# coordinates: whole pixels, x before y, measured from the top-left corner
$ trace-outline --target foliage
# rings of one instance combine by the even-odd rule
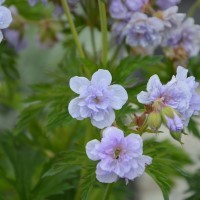
[[[199,181],[200,175],[199,171],[200,173],[199,169],[193,174],[188,174],[188,176],[186,178],[187,181],[189,186],[188,190],[186,191],[188,194],[186,200],[198,200],[200,197],[200,186]]]

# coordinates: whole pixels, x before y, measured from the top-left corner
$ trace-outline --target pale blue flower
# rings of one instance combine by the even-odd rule
[[[178,7],[176,6],[175,6],[168,8],[169,9],[163,11],[162,13],[161,11],[161,19],[162,19],[165,26],[166,31],[170,31],[172,29],[179,27],[182,23],[184,19],[186,16],[186,14],[182,13],[178,13]],[[165,35],[169,33],[164,32],[164,33],[165,37],[167,36]]]
[[[101,129],[106,127],[111,126],[115,119],[114,109],[117,110],[121,109],[126,102],[128,97],[126,90],[121,86],[116,84],[110,86],[112,79],[111,75],[109,71],[100,69],[93,74],[91,81],[86,78],[82,77],[78,77],[76,76],[70,79],[70,88],[76,93],[80,95],[70,102],[68,108],[70,115],[74,118],[81,120],[85,118],[90,118],[93,125]]]
[[[165,10],[166,9],[176,5],[182,1],[180,0],[157,0],[156,4],[160,7],[160,8]]]
[[[190,117],[195,114],[198,114],[200,110],[200,96],[197,94],[196,89],[198,86],[198,84],[193,76],[191,76],[187,78],[187,74],[188,70],[184,69],[183,67],[179,66],[177,69],[177,75],[172,77],[171,81],[169,81],[166,85],[162,85],[158,76],[157,75],[153,75],[149,80],[147,86],[147,92],[142,91],[141,93],[137,95],[137,98],[140,103],[147,105],[151,105],[155,102],[157,101],[161,102],[164,106],[169,106],[176,110],[181,116],[183,123],[185,128],[188,124]]]
[[[200,50],[200,26],[195,24],[194,23],[194,19],[190,18],[189,18],[182,23],[182,24],[172,31],[170,33],[164,40],[162,46],[166,47],[177,48],[183,48],[187,53],[189,57],[198,55],[198,54]]]
[[[133,180],[137,177],[141,176],[144,173],[146,165],[150,165],[152,162],[152,158],[148,156],[143,155],[143,143],[142,139],[139,135],[135,134],[130,134],[124,138],[124,133],[119,129],[115,127],[107,127],[103,132],[103,137],[101,141],[93,140],[87,143],[86,147],[86,151],[87,155],[91,160],[100,162],[97,164],[96,173],[96,177],[98,181],[105,183],[109,183],[116,182],[120,178],[125,178],[126,182],[129,180]]]
[[[162,39],[162,31],[164,30],[164,26],[163,21],[155,17],[148,17],[147,15],[138,12],[133,14],[124,31],[124,33],[126,36],[126,44],[132,47],[141,47],[145,48],[150,47],[156,47],[161,43]]]

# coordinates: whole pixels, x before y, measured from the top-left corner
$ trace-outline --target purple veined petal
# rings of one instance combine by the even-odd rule
[[[151,76],[147,84],[147,91],[150,92],[156,88],[162,88],[162,84],[158,76],[159,75],[155,75]]]
[[[152,163],[152,159],[153,161],[152,157],[146,156],[147,155],[142,155],[141,159],[142,157],[142,160],[141,161],[145,163],[147,165],[153,164]]]
[[[1,31],[0,32],[0,43],[3,39],[3,35]]]
[[[148,3],[148,0],[126,0],[126,2],[125,0],[126,4],[131,11],[140,11],[143,6]]]
[[[99,84],[101,82],[105,82],[103,83],[107,86],[111,84],[112,78],[112,77],[109,71],[107,70],[100,69],[92,75],[91,83],[95,85]]]
[[[106,183],[112,183],[117,181],[118,180],[118,176],[113,172],[109,172],[102,170],[99,166],[98,164],[97,166],[96,173],[96,177],[99,182]]]
[[[101,111],[94,113],[92,116],[95,121],[102,121],[104,119],[105,113],[104,111]]]
[[[83,117],[83,119],[91,116],[91,110],[89,109],[87,108],[89,107],[83,106],[78,107],[80,108],[80,115],[82,119]],[[81,103],[77,104],[80,105],[80,104]]]
[[[176,5],[182,1],[180,0],[157,0],[156,4],[162,9],[164,10]]]
[[[149,96],[147,92],[141,91],[143,92],[140,92],[137,96],[138,103],[139,102],[143,104],[148,105],[152,103],[152,102],[149,98]]]
[[[70,87],[72,90],[73,91],[78,94],[80,94],[80,91],[81,87],[85,86],[89,86],[90,85],[90,81],[86,78],[84,77],[80,77],[76,76],[71,78],[69,83]]]
[[[112,18],[121,19],[125,19],[127,15],[128,10],[124,4],[123,4],[121,0],[112,0],[110,4],[109,11],[110,14]]]
[[[3,29],[8,28],[12,21],[12,18],[11,11],[7,8],[3,6],[0,6],[0,29]]]
[[[137,168],[135,169],[133,171],[133,169],[126,173],[124,176],[127,180],[133,180],[138,177]]]
[[[93,160],[94,161],[100,160],[99,159],[99,157],[97,152],[97,148],[100,143],[99,141],[95,139],[96,140],[93,140],[87,143],[86,146],[86,153],[89,159]]]
[[[124,135],[123,131],[115,127],[110,127],[106,128],[103,132],[103,137],[106,138],[115,137],[119,138],[119,139],[124,137]]]
[[[82,116],[81,118],[80,110],[80,106],[77,104],[81,101],[80,100],[77,96],[77,98],[71,100],[68,106],[68,110],[70,114],[72,117],[77,119],[78,120],[82,120],[83,118]]]
[[[129,151],[132,152],[132,156],[134,157],[138,157],[142,155],[143,151],[143,142],[141,137],[137,134],[130,134],[124,139],[126,139],[128,148],[129,148]]]
[[[152,17],[149,19],[149,23],[154,26],[154,28],[158,31],[163,31],[164,27],[164,25],[162,21],[163,20],[161,20],[156,17]]]
[[[105,113],[104,118],[103,120],[99,121],[97,121],[93,118],[91,118],[91,122],[93,125],[94,126],[98,128],[103,129],[103,128],[111,126],[115,119],[115,114],[113,110],[114,109],[109,109],[108,112]]]
[[[187,77],[188,70],[181,66],[178,66],[177,71],[177,73],[176,78],[180,80],[185,80]]]
[[[122,86],[115,84],[116,85],[111,85],[109,88],[114,91],[113,98],[114,102],[113,100],[111,104],[112,108],[113,108],[117,110],[121,109],[123,105],[127,102],[128,98],[128,95],[126,91]],[[117,98],[114,98],[115,97]]]
[[[148,165],[152,164],[152,158],[148,156],[144,155],[140,156],[137,160],[138,160],[139,167],[138,165],[137,172],[137,176],[141,176],[144,172],[146,167],[146,165]]]

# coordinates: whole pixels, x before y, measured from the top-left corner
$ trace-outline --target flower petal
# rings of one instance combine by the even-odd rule
[[[92,116],[95,121],[102,121],[104,118],[105,112],[103,111],[98,111],[100,112],[95,112]]]
[[[179,80],[185,80],[187,77],[188,70],[181,66],[178,66],[177,71],[176,79],[177,78]]]
[[[75,76],[74,78],[73,76],[70,80],[70,84],[69,82],[70,87],[75,93],[80,94],[80,88],[83,86],[88,86],[90,85],[90,81],[86,78],[85,77],[81,77]]]
[[[74,118],[79,119],[77,120],[82,120],[83,118],[82,116],[81,118],[80,109],[80,108],[78,104],[80,101],[80,100],[77,96],[77,98],[71,100],[68,106],[68,110],[70,115]]]
[[[96,177],[99,182],[106,183],[112,183],[117,181],[118,180],[118,176],[114,173],[113,172],[109,172],[102,170],[99,166],[98,164],[97,166],[96,173]]]
[[[7,8],[3,6],[0,6],[0,14],[1,12],[0,19],[0,29],[3,29],[8,28],[8,27],[11,23],[12,22],[12,18],[11,11]]]
[[[111,104],[112,108],[116,109],[117,110],[121,109],[124,104],[125,104],[128,99],[128,95],[126,91],[122,86],[115,84],[116,85],[112,85],[109,87],[113,92],[114,90],[113,99],[113,100]]]
[[[127,145],[127,149],[130,153],[132,157],[138,157],[142,155],[143,151],[143,141],[141,137],[137,134],[130,134],[124,139],[126,139]]]
[[[97,148],[100,143],[99,141],[95,139],[96,140],[93,140],[87,143],[86,146],[86,153],[89,159],[94,160],[92,161],[96,161],[99,160],[98,151],[97,153]]]
[[[115,114],[113,110],[114,109],[110,109],[109,111],[105,113],[104,118],[104,119],[100,121],[96,121],[95,119],[91,117],[91,122],[93,125],[94,126],[100,129],[104,129],[103,128],[111,126],[115,119]]]
[[[109,71],[107,70],[100,69],[92,75],[91,83],[96,85],[97,84],[101,83],[99,82],[104,82],[104,84],[108,86],[109,85],[111,84],[112,78],[112,77]]]
[[[147,91],[150,92],[154,90],[156,88],[162,88],[162,83],[161,83],[159,78],[158,75],[154,74],[156,75],[151,76],[147,84]]]
[[[119,139],[124,137],[124,135],[123,131],[115,127],[110,127],[106,128],[103,132],[103,136],[104,138],[111,137],[115,137],[119,138]]]
[[[143,92],[140,92],[137,96],[138,103],[139,102],[143,104],[147,105],[152,103],[150,99],[149,100],[149,96],[147,92],[141,91]]]

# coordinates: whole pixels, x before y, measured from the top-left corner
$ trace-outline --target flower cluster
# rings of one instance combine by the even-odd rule
[[[110,85],[112,78],[110,73],[106,70],[101,69],[93,74],[91,81],[86,78],[76,76],[70,79],[70,88],[76,93],[80,95],[69,103],[68,109],[71,116],[79,120],[89,117],[93,125],[101,129],[105,128],[102,133],[101,141],[93,140],[87,143],[86,148],[87,157],[94,161],[99,161],[96,170],[96,176],[99,181],[105,183],[111,183],[116,181],[120,178],[124,178],[128,183],[128,180],[133,180],[144,173],[146,165],[150,165],[152,161],[151,157],[143,155],[143,143],[139,134],[134,134],[132,133],[125,137],[123,131],[113,126],[113,123],[115,119],[114,109],[116,110],[121,109],[128,99],[127,93],[123,87],[119,85]],[[180,66],[177,69],[177,73],[168,83],[163,85],[157,75],[153,75],[149,80],[147,86],[147,91],[140,92],[137,96],[138,101],[146,106],[146,110],[140,118],[135,115],[136,125],[138,126],[135,131],[140,134],[140,127],[142,127],[142,133],[149,130],[148,126],[155,132],[157,132],[163,122],[169,128],[172,137],[181,142],[181,137],[183,130],[187,126],[192,115],[200,114],[200,96],[196,90],[199,84],[195,80],[193,76],[187,77],[188,70]]]
[[[0,42],[1,42],[3,38],[3,34],[2,34],[1,30],[4,29],[8,28],[12,21],[12,16],[10,10],[4,6],[2,6],[2,4],[4,1],[5,0],[0,0]]]
[[[117,110],[121,109],[128,99],[127,91],[122,86],[115,84],[110,86],[112,79],[111,74],[106,70],[99,69],[98,71],[93,74],[91,81],[86,78],[76,76],[70,79],[70,88],[80,96],[70,101],[68,108],[70,115],[74,118],[81,120],[88,117],[91,119],[91,123],[95,126],[102,129],[106,127],[103,131],[101,142],[97,140],[93,140],[87,143],[86,148],[86,152],[90,160],[100,160],[96,169],[96,176],[99,181],[105,183],[111,183],[116,181],[120,178],[125,178],[126,182],[129,180],[133,180],[144,173],[146,165],[151,164],[152,160],[150,157],[142,155],[143,151],[143,145],[142,138],[138,135],[134,134],[130,134],[126,137],[124,137],[124,133],[118,128],[111,126],[115,119],[114,109]]]
[[[109,11],[111,16],[115,21],[112,26],[112,32],[114,37],[118,44],[125,40],[126,44],[132,48],[141,48],[147,53],[153,53],[155,49],[159,46],[163,47],[167,56],[173,54],[173,56],[180,59],[195,56],[199,53],[200,47],[200,38],[198,33],[200,30],[200,26],[194,24],[194,20],[190,18],[186,18],[186,15],[182,13],[178,13],[178,8],[176,4],[180,3],[180,0],[170,0],[162,1],[164,0],[159,0],[155,3],[163,10],[155,10],[153,5],[150,1],[146,0],[141,1],[133,0],[128,0],[124,1],[120,0],[112,0],[110,4]]]
[[[142,150],[143,143],[142,139],[139,135],[135,134],[130,134],[124,138],[124,133],[120,129],[113,127],[108,127],[103,132],[103,137],[101,141],[93,140],[87,143],[86,147],[86,151],[87,155],[91,160],[96,161],[101,160],[97,165],[96,172],[96,176],[99,181],[105,183],[109,183],[116,182],[120,178],[125,178],[126,182],[129,180],[133,180],[137,177],[143,175],[146,165],[151,164],[152,158],[148,156],[143,155],[143,148]]]
[[[177,69],[177,75],[172,77],[171,81],[164,85],[162,85],[158,76],[156,75],[152,76],[148,82],[147,87],[147,92],[142,91],[137,97],[138,101],[143,104],[152,106],[153,112],[149,116],[150,120],[150,124],[156,129],[160,126],[161,122],[160,117],[162,116],[164,122],[171,132],[181,132],[183,128],[187,126],[192,115],[198,114],[200,110],[200,95],[198,95],[196,90],[199,84],[195,80],[194,76],[187,77],[188,70],[184,69],[183,67],[179,66]],[[156,121],[154,125],[151,121]]]

